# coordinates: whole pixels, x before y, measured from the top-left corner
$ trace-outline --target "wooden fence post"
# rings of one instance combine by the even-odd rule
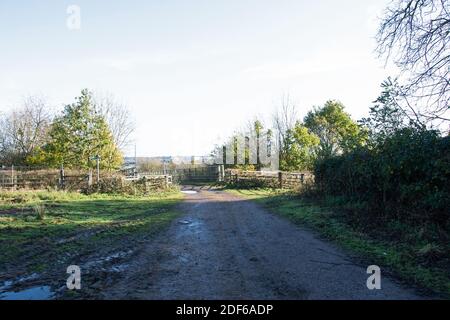
[[[12,190],[15,190],[14,175],[14,165],[12,165],[11,168],[11,186]]]
[[[88,187],[91,187],[93,183],[93,175],[92,168],[90,168],[88,174]]]
[[[60,183],[60,189],[63,190],[65,189],[65,176],[64,169],[63,165],[61,165],[60,174],[59,185]]]
[[[219,165],[220,171],[220,180],[222,183],[225,179],[225,172],[224,165]]]
[[[148,192],[148,185],[147,178],[145,177],[143,178],[144,188],[144,193],[147,194]]]
[[[279,188],[282,189],[283,187],[283,175],[282,171],[280,171],[278,172],[278,176]]]
[[[100,158],[97,154],[96,160],[97,176],[97,184],[99,184],[100,180]]]
[[[169,185],[169,179],[168,175],[166,175],[164,176],[165,180],[165,189],[167,189]]]

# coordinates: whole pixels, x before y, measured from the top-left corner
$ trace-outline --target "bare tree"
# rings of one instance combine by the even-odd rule
[[[129,146],[131,143],[131,137],[135,129],[135,123],[131,118],[131,114],[127,106],[123,103],[119,101],[111,94],[104,94],[94,93],[94,103],[97,111],[105,117],[111,131],[117,147],[122,150]]]
[[[7,133],[8,132],[7,127],[8,122],[7,119],[7,115],[3,114],[0,114],[0,163],[9,162],[9,152],[11,149],[11,141]]]
[[[403,108],[407,111],[410,117],[423,123],[432,125],[438,122],[446,122],[450,120],[450,7],[450,0],[396,0],[387,8],[378,31],[377,37],[378,45],[377,50],[380,56],[385,56],[387,60],[392,59],[402,72],[401,77],[405,76],[407,80],[401,93],[404,100]]]
[[[283,94],[281,98],[281,103],[276,111],[273,116],[273,126],[277,140],[277,147],[279,154],[279,161],[281,170],[286,170],[285,161],[289,156],[289,149],[291,145],[292,139],[292,134],[294,130],[296,123],[298,120],[298,114],[296,105],[293,102],[289,94]]]
[[[47,135],[50,122],[50,116],[47,103],[44,98],[37,96],[29,96],[24,99],[22,107],[14,110],[2,116],[0,120],[0,151],[2,155],[3,161],[8,162],[24,163],[25,159],[32,154],[39,147],[43,146],[47,139]]]
[[[286,133],[294,128],[296,123],[298,119],[298,114],[296,105],[293,102],[289,94],[283,94],[281,98],[281,104],[275,112],[273,116],[273,125],[277,135],[278,135],[278,139],[280,146],[280,150],[282,146],[282,142],[286,140]]]

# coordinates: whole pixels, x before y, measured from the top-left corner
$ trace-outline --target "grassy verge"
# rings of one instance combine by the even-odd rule
[[[168,225],[178,214],[174,209],[174,205],[181,201],[182,195],[178,192],[161,193],[144,197],[94,194],[89,196],[76,193],[56,192],[8,192],[2,191],[0,195],[0,252],[0,275],[7,275],[16,272],[42,272],[52,267],[55,263],[74,260],[73,258],[85,256],[99,251],[136,245],[136,241],[144,240]]]
[[[308,199],[286,191],[268,189],[246,190],[237,190],[229,189],[228,192],[254,200],[273,212],[285,217],[297,224],[307,226],[317,231],[323,236],[331,240],[370,263],[378,265],[403,280],[408,284],[413,284],[425,289],[429,293],[436,293],[450,299],[450,266],[448,257],[445,253],[449,249],[418,236],[422,232],[420,228],[414,227],[395,221],[385,221],[367,226],[367,224],[357,223],[344,212],[346,204],[341,203],[335,198],[329,198],[321,201]],[[360,214],[357,207],[362,204],[352,204],[354,210]]]

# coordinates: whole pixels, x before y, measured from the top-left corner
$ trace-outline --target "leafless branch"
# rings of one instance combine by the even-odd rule
[[[135,129],[135,124],[131,117],[131,114],[127,106],[123,103],[119,101],[111,94],[104,94],[94,93],[94,103],[98,112],[104,116],[107,121],[117,147],[122,150],[130,145],[131,141],[131,137]]]
[[[449,104],[450,98],[450,0],[396,0],[387,8],[377,34],[378,45],[377,50],[380,56],[384,56],[387,61],[391,59],[399,67],[406,79],[404,87],[404,97],[410,99],[413,104],[406,102],[406,108],[413,112],[413,116],[421,118],[422,122],[429,124],[435,120],[450,119],[450,108]]]

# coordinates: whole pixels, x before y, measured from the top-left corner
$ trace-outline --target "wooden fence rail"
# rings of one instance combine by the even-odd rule
[[[293,172],[271,171],[247,171],[232,169],[227,169],[225,172],[225,182],[233,185],[245,187],[266,187],[275,188],[296,189],[301,187],[306,183],[313,180],[313,175],[309,172]]]
[[[92,170],[52,169],[36,169],[24,167],[12,167],[0,167],[0,189],[14,190],[23,189],[41,190],[45,189],[49,189],[73,191],[88,189],[95,184],[96,179],[93,179],[93,174]],[[145,188],[149,190],[156,189],[163,189],[169,187],[172,183],[172,177],[169,175],[145,177]],[[117,172],[100,172],[100,180],[103,184],[114,179],[127,180],[125,176]]]

